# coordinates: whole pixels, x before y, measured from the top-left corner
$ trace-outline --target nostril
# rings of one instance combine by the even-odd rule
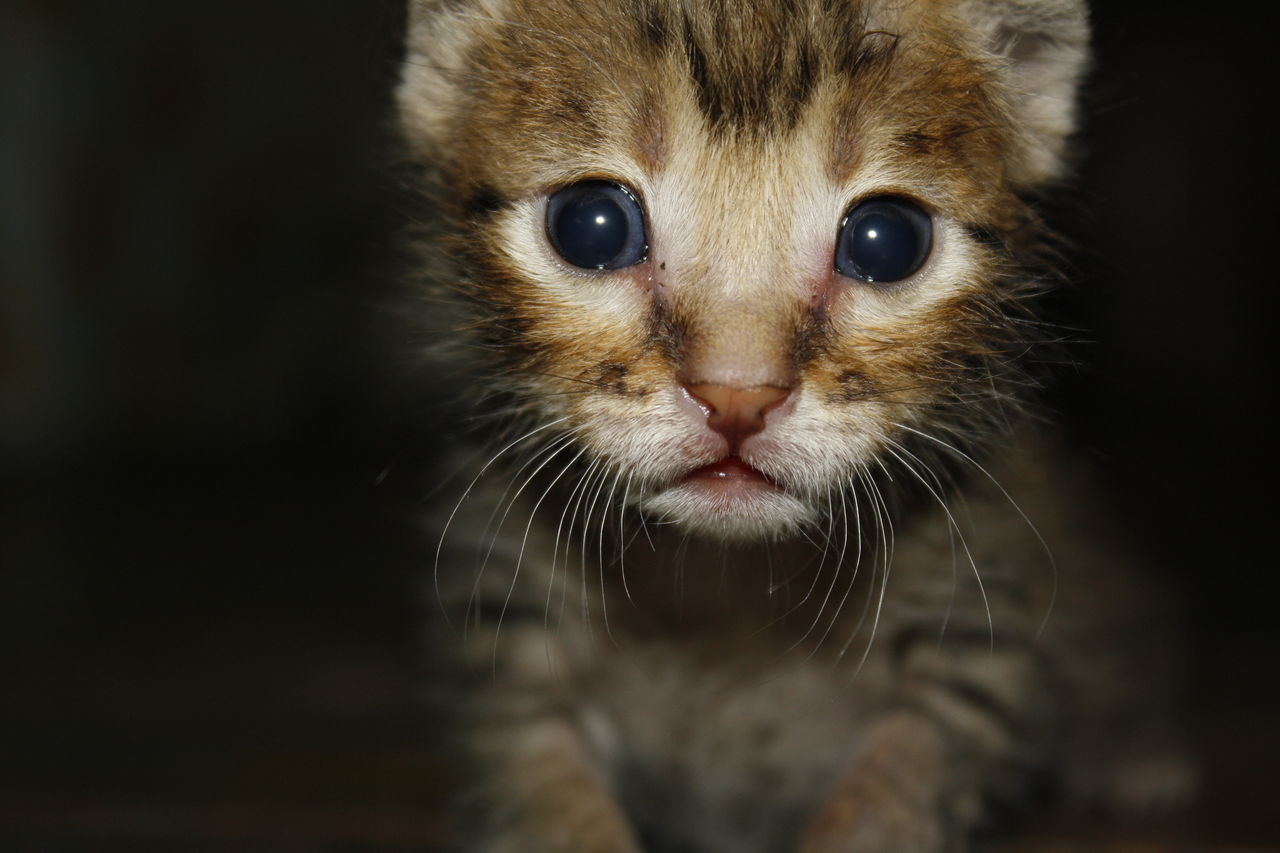
[[[774,386],[758,386],[746,388],[739,388],[709,383],[698,383],[685,386],[692,397],[699,402],[707,413],[709,427],[732,441],[738,441],[763,430],[765,426],[765,415],[784,401],[792,389]]]

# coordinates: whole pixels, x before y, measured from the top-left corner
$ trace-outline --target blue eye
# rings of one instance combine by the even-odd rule
[[[548,203],[546,221],[547,234],[557,253],[571,265],[588,269],[611,270],[634,265],[646,260],[647,250],[643,211],[633,191],[619,184],[606,181],[592,180],[569,185],[551,196]]]
[[[918,205],[905,199],[892,197],[879,197],[862,202],[851,209],[842,222],[835,253],[835,268],[841,274],[867,282],[895,282],[909,277],[919,270],[929,255],[932,244],[932,226],[930,217]]]

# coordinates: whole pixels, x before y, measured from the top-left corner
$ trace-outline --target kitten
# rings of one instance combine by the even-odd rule
[[[1088,40],[1085,8],[1072,0],[451,0],[411,4],[409,48],[398,96],[405,139],[436,207],[425,211],[423,277],[437,375],[461,393],[453,421],[482,427],[449,450],[460,478],[439,511],[434,593],[441,603],[435,685],[465,751],[468,849],[488,851],[934,851],[962,849],[994,804],[1019,803],[1048,779],[1088,797],[1176,798],[1189,779],[1165,709],[1169,650],[1150,600],[1106,520],[1091,517],[1088,483],[1024,422],[1051,332],[1036,320],[1036,301],[1048,283],[1046,235],[1029,198],[1061,177]]]

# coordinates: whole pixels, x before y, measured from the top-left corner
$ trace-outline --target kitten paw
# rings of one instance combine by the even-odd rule
[[[931,721],[911,713],[898,713],[880,720],[869,733],[866,746],[852,768],[832,792],[810,824],[799,849],[804,853],[938,853],[952,848],[940,803],[940,790],[944,767],[944,750],[940,733]]]
[[[899,798],[866,792],[863,796],[845,796],[829,801],[810,826],[800,847],[801,853],[938,853],[946,849],[944,831],[940,819]]]

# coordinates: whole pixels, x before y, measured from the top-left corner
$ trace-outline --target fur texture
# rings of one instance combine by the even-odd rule
[[[1127,767],[1180,766],[1163,715],[1149,711],[1158,686],[1119,701],[1109,683],[1136,683],[1127,658],[1105,668],[1077,665],[1089,644],[1123,635],[1124,603],[1137,600],[1117,537],[1080,535],[1075,486],[1019,424],[1047,344],[1034,305],[1047,283],[1043,229],[1026,198],[1061,176],[1088,44],[1083,6],[1060,0],[861,2],[830,0],[464,0],[414,3],[400,101],[405,137],[435,203],[422,260],[438,368],[463,387],[462,418],[484,415],[486,451],[458,469],[457,502],[441,507],[435,590],[442,604],[438,690],[464,735],[478,850],[933,851],[962,849],[993,801],[1022,802],[1035,781],[1055,777],[1066,743],[1097,759],[1065,775],[1097,790],[1113,779],[1098,723],[1122,719],[1147,737]],[[625,183],[643,203],[648,251],[643,263],[613,271],[579,270],[558,257],[547,238],[547,197],[584,178]],[[920,271],[892,285],[857,282],[832,270],[840,219],[859,200],[888,195],[914,199],[933,221],[933,249]],[[689,389],[784,389],[785,401],[761,416],[763,429],[729,448]],[[717,492],[689,477],[732,452],[768,486]],[[1176,794],[1187,774],[1171,772],[1153,797]],[[1146,681],[1161,681],[1149,658],[1136,654]],[[1091,603],[1104,581],[1115,597]]]

